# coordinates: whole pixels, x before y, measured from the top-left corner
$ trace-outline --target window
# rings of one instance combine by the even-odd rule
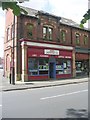
[[[39,75],[46,74],[48,74],[49,67],[48,64],[48,59],[46,58],[42,59],[44,58],[40,58],[39,61]]]
[[[47,29],[49,30],[49,39],[52,40],[52,30],[53,32],[52,28]]]
[[[7,41],[11,40],[10,39],[10,28],[7,28]]]
[[[88,39],[87,35],[84,35],[84,45],[87,45],[88,43]]]
[[[43,29],[43,39],[47,39],[52,40],[53,30],[54,29],[48,26],[44,26]]]
[[[61,30],[61,39],[64,43],[66,40],[66,31],[65,30]]]
[[[79,33],[76,33],[76,37],[75,35],[76,39],[76,44],[79,45],[80,43],[80,37]]]
[[[34,75],[48,75],[49,66],[48,65],[48,59],[46,58],[42,59],[44,58],[38,58],[40,59],[34,58],[28,58],[28,71],[29,75],[33,76]]]
[[[27,24],[27,36],[30,38],[34,37],[33,36],[33,25],[31,24]]]
[[[11,39],[15,38],[14,37],[14,25],[12,25],[11,30]]]
[[[82,75],[80,74],[85,75],[89,74],[88,73],[88,61],[87,60],[85,61],[77,61],[75,62],[76,68],[76,74],[78,75]]]
[[[43,38],[46,39],[47,37],[47,28],[45,27],[43,27]]]
[[[29,58],[28,61],[28,69],[29,75],[37,75],[38,73],[38,59],[34,58]]]
[[[61,59],[56,59],[56,74],[71,74],[71,60],[65,60],[63,59],[59,60]]]

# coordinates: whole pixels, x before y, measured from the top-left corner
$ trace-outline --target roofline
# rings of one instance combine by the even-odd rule
[[[83,27],[85,28],[81,28],[74,25],[69,25],[61,22],[59,21],[63,18],[68,20],[70,19],[66,18],[54,15],[50,13],[42,11],[43,10],[37,10],[32,8],[26,7],[21,6],[21,7],[29,9],[36,10],[38,12],[35,14],[36,16],[31,16],[33,18],[37,18],[38,20],[38,17],[37,16],[40,15],[40,14],[50,16],[56,18],[60,23],[61,24],[75,28],[82,30],[89,31],[90,31],[90,29]],[[31,15],[26,14],[28,15],[23,14],[22,15],[30,17],[29,16]],[[74,22],[76,21],[71,20]],[[78,22],[77,24],[79,25]]]
[[[60,23],[60,24],[68,26],[74,28],[87,31],[90,32],[90,29],[80,28],[81,27],[76,27],[72,25],[65,24],[61,22]]]

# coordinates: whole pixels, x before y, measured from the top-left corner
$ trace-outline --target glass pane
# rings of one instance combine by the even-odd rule
[[[37,75],[38,73],[38,59],[34,58],[29,58],[28,61],[28,71],[30,75]]]
[[[77,32],[76,34],[76,44],[79,44],[80,42],[80,36]]]
[[[63,29],[61,32],[61,40],[64,41],[66,40],[66,33]]]
[[[86,45],[88,42],[88,38],[85,34],[84,39],[84,44]]]
[[[43,27],[43,33],[47,34],[46,33],[46,27]]]
[[[48,59],[46,58],[40,58],[39,61],[39,72],[40,76],[42,74],[48,74],[48,70],[49,68],[48,63]]]
[[[49,28],[49,39],[52,39],[52,28]]]
[[[47,38],[47,28],[45,27],[43,27],[43,38]]]
[[[27,31],[28,29],[27,34],[28,37],[32,37],[33,35],[33,25],[31,24],[27,24]]]
[[[71,60],[57,59],[56,64],[56,74],[71,74]]]

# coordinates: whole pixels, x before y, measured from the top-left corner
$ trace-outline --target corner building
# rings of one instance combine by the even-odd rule
[[[29,8],[23,8],[28,11],[28,15],[24,15],[23,13],[19,16],[17,17],[13,15],[11,10],[7,11],[6,14],[6,26],[4,48],[4,59],[5,59],[4,63],[5,67],[4,68],[4,72],[5,76],[9,77],[10,72],[12,69],[12,65],[15,65],[14,66],[15,82],[19,81],[24,82],[34,80],[47,80],[51,79],[70,78],[78,76],[87,75],[88,75],[90,54],[89,56],[90,45],[89,42],[90,31],[87,28],[81,29],[78,24],[73,21],[72,20],[60,17],[41,11],[36,10]],[[14,54],[14,59],[13,57]],[[14,60],[14,64],[13,63]]]

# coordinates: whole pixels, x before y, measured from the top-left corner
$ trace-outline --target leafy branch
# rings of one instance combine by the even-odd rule
[[[80,23],[80,27],[85,27],[83,26],[87,21],[88,19],[89,21],[90,17],[90,8],[83,16],[83,18]]]
[[[11,11],[15,14],[13,15],[20,16],[21,13],[28,14],[28,12],[22,8],[17,4],[19,2],[0,2],[1,4],[2,9],[4,10],[8,10],[9,8],[13,10]]]

